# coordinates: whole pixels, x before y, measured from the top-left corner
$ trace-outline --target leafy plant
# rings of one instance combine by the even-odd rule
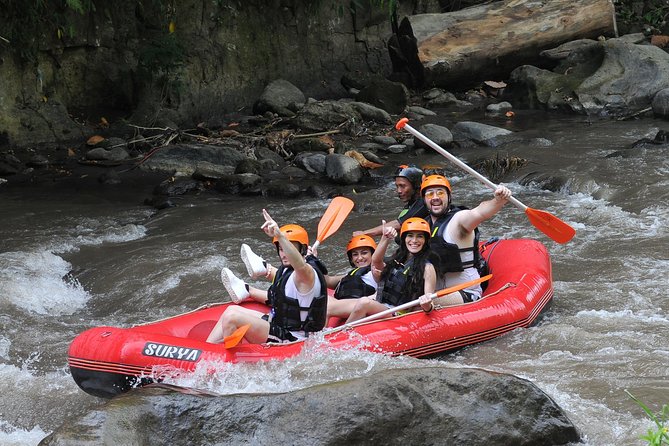
[[[649,32],[658,33],[662,28],[666,27],[667,18],[669,15],[669,3],[665,0],[648,0],[644,1],[632,0],[614,0],[617,20],[622,24],[629,26],[634,25],[641,26]]]
[[[0,0],[0,9],[3,13],[3,40],[10,45],[12,50],[23,62],[35,62],[38,49],[43,42],[48,42],[54,38],[60,39],[66,35],[72,36],[75,32],[74,28],[67,18],[68,10],[81,14],[85,14],[95,10],[94,0],[61,0],[57,1],[37,0]]]
[[[639,405],[650,419],[655,423],[656,427],[655,429],[649,428],[647,435],[640,437],[648,442],[649,446],[656,446],[669,445],[669,405],[663,405],[662,410],[658,413],[653,413],[647,405],[646,405],[627,390],[625,390],[629,397]]]

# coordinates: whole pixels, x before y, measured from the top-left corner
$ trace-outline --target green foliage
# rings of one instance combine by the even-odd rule
[[[186,52],[185,49],[174,33],[162,34],[148,41],[145,47],[140,50],[139,55],[139,68],[138,73],[141,79],[147,79],[160,89],[160,93],[161,101],[170,102],[173,98],[173,93],[177,95],[182,87],[182,83],[180,74],[180,70],[183,65]]]
[[[151,78],[164,75],[173,72],[183,65],[183,59],[185,54],[185,50],[183,46],[177,38],[175,34],[165,34],[149,41],[147,45],[140,52],[139,56],[141,73]]]
[[[625,390],[629,397],[639,405],[650,419],[655,423],[656,427],[655,429],[649,429],[647,434],[641,437],[643,439],[647,441],[649,446],[664,446],[669,445],[669,405],[663,405],[662,410],[658,413],[654,413],[641,401],[630,393],[629,391]]]
[[[665,0],[647,0],[643,1],[635,0],[614,0],[614,4],[616,11],[617,21],[626,26],[639,26],[650,32],[657,33],[662,29],[666,27],[666,22],[669,15],[669,3]]]
[[[37,53],[41,45],[50,43],[67,35],[73,35],[77,32],[67,18],[67,14],[71,11],[81,14],[86,14],[96,9],[93,0],[58,0],[54,1],[42,0],[0,0],[0,7],[3,17],[3,36],[9,44],[13,52],[24,62],[35,62]]]

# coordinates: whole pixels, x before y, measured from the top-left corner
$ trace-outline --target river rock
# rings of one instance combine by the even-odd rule
[[[514,132],[508,130],[489,125],[471,121],[463,121],[455,124],[451,130],[454,140],[459,141],[468,139],[482,145],[494,146],[494,139],[502,136],[511,134]]]
[[[327,131],[338,127],[348,122],[357,123],[362,121],[362,117],[350,102],[327,100],[329,101],[308,101],[302,109],[298,112],[297,117],[293,120],[296,126],[306,131],[314,132]]]
[[[242,152],[241,143],[239,146],[229,145],[224,146],[200,144],[176,144],[164,147],[158,150],[147,160],[141,164],[142,169],[151,170],[155,170],[181,173],[187,175],[192,175],[202,162],[220,165],[229,166],[235,166],[241,161],[246,158]]]
[[[419,127],[418,131],[435,143],[443,147],[450,145],[453,141],[453,135],[450,130],[445,127],[435,124],[426,124]],[[424,148],[429,147],[418,138],[414,138],[414,145],[419,148]]]
[[[551,110],[571,111],[587,115],[615,116],[628,115],[649,107],[656,93],[669,86],[669,54],[656,46],[635,44],[623,39],[613,39],[605,41],[578,45],[565,52],[565,56],[552,72],[527,65],[516,68],[510,75],[508,92],[516,105],[528,108],[543,108]]]
[[[565,445],[579,440],[579,433],[558,405],[531,382],[514,376],[480,370],[442,367],[387,370],[361,378],[325,384],[282,394],[239,394],[223,396],[196,395],[186,389],[181,393],[159,387],[138,389],[116,398],[80,417],[70,420],[41,442],[40,446],[113,444],[120,445],[203,444],[304,445],[346,445],[350,444],[425,445],[445,444],[474,446],[507,445]]]
[[[363,171],[359,162],[350,157],[340,154],[329,154],[325,160],[326,174],[329,179],[338,184],[355,184],[363,177]]]
[[[373,142],[384,145],[388,146],[390,145],[397,144],[398,142],[394,137],[383,135],[377,135],[372,138]]]
[[[492,104],[487,105],[486,110],[487,113],[494,114],[500,114],[510,110],[513,108],[512,104],[506,101],[503,101],[503,102]]]
[[[220,192],[230,194],[237,194],[244,193],[242,194],[260,193],[260,188],[262,181],[261,177],[252,173],[224,175],[217,180],[214,186],[215,189]]]
[[[436,116],[437,114],[433,111],[423,107],[417,106],[411,106],[407,107],[407,112],[410,113],[423,116]]]
[[[326,154],[324,153],[303,152],[295,156],[293,163],[311,173],[316,173],[321,174],[325,173],[325,162]]]
[[[330,145],[325,141],[317,137],[311,137],[307,138],[299,138],[291,140],[286,144],[286,148],[292,152],[292,153],[297,154],[304,152],[326,152],[330,149]]]
[[[667,119],[669,116],[669,88],[665,88],[656,93],[653,99],[651,104],[652,110],[655,116]]]
[[[363,119],[368,121],[372,121],[383,124],[391,124],[393,121],[389,113],[385,110],[381,108],[362,102],[355,101],[357,102],[351,102],[351,106],[361,115]]]
[[[279,181],[274,181],[268,184],[265,191],[268,196],[278,198],[296,198],[300,196],[303,192],[303,188],[299,185],[291,182],[286,182],[281,180]]]
[[[306,101],[306,97],[301,90],[287,80],[281,79],[277,79],[267,85],[259,98],[253,106],[254,113],[262,114],[268,111],[286,117],[290,117],[294,116],[298,109],[301,108]]]
[[[403,112],[407,105],[409,100],[409,92],[405,85],[399,82],[395,82],[384,79],[374,79],[357,94],[356,100],[360,102],[364,102],[375,106],[392,114],[399,114]]]
[[[12,155],[7,154],[5,155],[0,155],[0,176],[5,176],[17,174],[22,166],[22,162]]]
[[[120,161],[129,158],[129,154],[124,148],[120,147],[116,147],[112,149],[108,150],[102,147],[96,147],[87,152],[85,156],[87,160],[108,161]]]
[[[192,178],[203,181],[214,180],[220,179],[224,176],[233,174],[236,168],[232,166],[223,166],[206,162],[200,162],[192,175]]]

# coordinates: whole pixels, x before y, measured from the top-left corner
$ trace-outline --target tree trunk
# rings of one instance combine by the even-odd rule
[[[413,54],[403,53],[403,57],[409,62],[402,70],[412,72],[412,79],[424,80],[424,84],[450,88],[461,88],[486,80],[505,79],[514,68],[527,64],[540,65],[539,53],[568,41],[583,38],[596,38],[603,34],[612,35],[615,28],[615,10],[611,0],[508,0],[490,3],[449,13],[416,15],[405,18],[395,32],[400,31],[399,41],[414,40]],[[417,73],[416,62],[422,65],[423,73]],[[401,45],[404,49],[413,47],[406,44]],[[392,54],[393,50],[389,42],[389,49]]]

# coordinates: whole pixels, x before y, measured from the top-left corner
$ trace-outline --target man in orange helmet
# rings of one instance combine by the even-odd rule
[[[264,223],[261,227],[268,236],[272,237],[282,264],[276,272],[272,284],[267,292],[267,301],[271,308],[270,314],[266,314],[238,306],[228,307],[210,333],[207,342],[217,343],[221,342],[239,328],[245,325],[251,325],[244,337],[249,343],[280,342],[290,342],[308,337],[310,333],[322,330],[326,323],[327,301],[327,287],[323,273],[305,259],[309,242],[307,232],[299,225],[286,225],[280,228],[267,211],[263,209]]]
[[[406,204],[397,218],[386,223],[386,227],[392,227],[399,233],[402,224],[409,218],[416,217],[427,219],[429,214],[421,197],[420,192],[420,187],[423,175],[423,171],[419,167],[404,165],[398,167],[395,176],[395,185],[398,198]],[[355,231],[352,235],[368,235],[374,237],[382,235],[384,225],[380,225],[363,231]]]
[[[430,215],[429,223],[431,227],[430,250],[439,256],[439,262],[436,266],[439,280],[437,285],[438,289],[454,286],[480,277],[478,269],[480,257],[479,248],[478,226],[483,222],[493,217],[509,200],[512,191],[501,185],[496,188],[493,199],[484,201],[473,209],[451,206],[451,184],[443,175],[429,175],[421,183],[421,193]],[[478,284],[435,300],[435,304],[451,305],[479,300],[482,294],[482,288]]]

